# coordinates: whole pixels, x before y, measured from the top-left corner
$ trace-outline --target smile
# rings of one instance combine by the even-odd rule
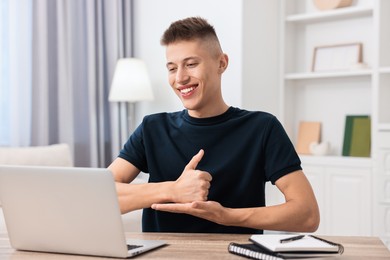
[[[184,94],[188,93],[195,89],[194,87],[190,87],[190,88],[181,89],[180,91],[183,95]]]
[[[191,92],[195,90],[197,86],[183,86],[179,88],[178,89],[182,95],[187,95],[191,94]]]

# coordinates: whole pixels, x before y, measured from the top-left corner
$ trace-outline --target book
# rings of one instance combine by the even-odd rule
[[[371,135],[371,122],[369,117],[365,117],[367,118],[355,118],[353,124],[350,152],[350,156],[361,157],[370,157]]]
[[[297,153],[302,154],[311,154],[310,151],[310,144],[314,142],[318,143],[319,141],[320,143],[321,135],[321,123],[319,122],[315,122],[301,121],[299,125],[299,126],[296,149]]]
[[[342,155],[345,156],[366,157],[370,157],[371,137],[371,118],[367,115],[347,115],[346,118],[343,144]]]
[[[231,242],[228,246],[228,250],[230,253],[249,258],[254,259],[259,259],[278,260],[282,260],[286,258],[284,258],[280,256],[279,257],[277,253],[274,253],[264,250],[256,245],[252,243],[249,243],[243,244]]]
[[[253,235],[250,237],[250,241],[259,246],[271,252],[281,253],[282,252],[287,252],[292,253],[296,252],[313,253],[343,253],[344,248],[341,244],[335,243],[313,235],[302,235],[299,239],[284,243],[280,240],[283,240],[291,238],[296,237],[296,235],[268,234],[270,235]]]
[[[345,156],[349,156],[350,152],[351,141],[352,133],[352,125],[354,116],[346,116],[344,134],[343,147],[342,151],[342,155]]]

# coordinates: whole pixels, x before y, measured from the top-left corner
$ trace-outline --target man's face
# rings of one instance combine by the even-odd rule
[[[194,41],[181,41],[170,44],[166,47],[166,52],[167,66],[169,78],[169,83],[178,97],[180,98],[185,108],[187,108],[192,116],[201,116],[213,109],[214,104],[218,102],[221,98],[221,74],[223,71],[220,67],[223,54],[215,51],[215,48],[207,48],[208,44],[195,39]]]

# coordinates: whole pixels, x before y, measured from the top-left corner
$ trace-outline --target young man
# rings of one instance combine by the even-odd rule
[[[273,116],[264,112],[251,112],[228,106],[223,99],[221,91],[221,77],[228,65],[228,56],[223,53],[214,29],[205,19],[194,17],[173,22],[163,35],[161,42],[166,48],[167,67],[169,82],[173,90],[183,103],[185,110],[173,113],[163,113],[147,116],[131,136],[118,157],[109,167],[116,180],[119,201],[122,213],[143,208],[143,232],[199,232],[232,233],[261,233],[264,229],[271,230],[306,232],[315,231],[319,224],[319,210],[311,186],[302,171],[299,158],[279,121]],[[286,203],[265,207],[265,185],[266,181],[272,181],[284,195]],[[141,171],[149,173],[149,184],[130,184]]]

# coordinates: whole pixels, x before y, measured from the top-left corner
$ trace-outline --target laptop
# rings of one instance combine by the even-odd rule
[[[126,240],[121,217],[113,176],[109,170],[104,168],[51,167],[29,166],[0,166],[0,199],[11,246],[17,250],[21,250],[110,257],[121,258],[128,258],[165,245],[166,242],[159,240]]]

